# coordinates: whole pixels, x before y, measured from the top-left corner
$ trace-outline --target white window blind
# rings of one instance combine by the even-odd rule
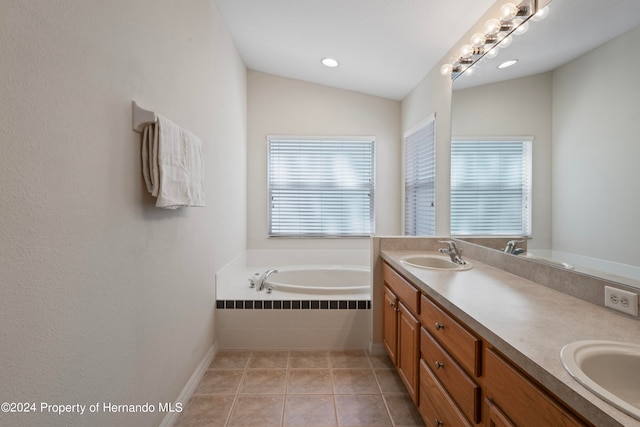
[[[374,232],[374,139],[360,140],[348,140],[282,139],[269,137],[268,142],[268,185],[269,207],[269,236],[307,236],[311,237],[332,236],[371,236]]]
[[[453,141],[451,149],[451,235],[530,235],[531,227],[531,141]]]
[[[428,119],[424,125],[419,126],[416,130],[410,131],[405,135],[404,185],[405,189],[405,235],[424,236],[430,236],[435,235],[435,115]]]

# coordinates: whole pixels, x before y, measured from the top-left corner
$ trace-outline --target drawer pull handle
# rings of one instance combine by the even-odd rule
[[[444,425],[444,422],[440,420],[436,419],[434,421],[434,426],[437,427]]]
[[[437,322],[435,324],[435,329],[438,330],[444,329],[445,325]]]
[[[444,367],[444,363],[437,361],[435,361],[435,365],[436,369],[439,369]]]

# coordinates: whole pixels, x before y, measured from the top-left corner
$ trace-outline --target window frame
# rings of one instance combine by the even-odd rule
[[[436,171],[437,167],[436,163],[437,159],[437,125],[435,112],[407,131],[403,133],[402,146],[402,204],[403,208],[402,217],[402,228],[404,235],[411,236],[435,236],[436,232],[436,203],[437,175]],[[408,166],[407,161],[408,139],[428,126],[432,126],[432,141],[428,142],[432,147],[431,169],[432,169],[430,177],[431,181],[431,190],[432,198],[430,211],[426,213],[427,229],[427,234],[417,234],[418,230],[417,225],[419,214],[414,215],[413,222],[414,226],[412,230],[407,230],[409,211],[407,201],[408,196],[407,191],[408,186],[407,181]]]
[[[267,149],[267,178],[266,182],[267,192],[267,234],[269,238],[345,238],[349,239],[354,238],[369,238],[375,234],[375,204],[376,174],[376,137],[367,135],[351,136],[332,136],[266,135]],[[274,232],[273,227],[273,216],[271,164],[272,160],[271,149],[271,141],[303,142],[306,141],[319,143],[324,141],[331,142],[340,142],[347,143],[352,142],[371,143],[371,166],[370,171],[371,179],[368,187],[369,195],[369,233],[364,233],[357,232],[351,233],[328,233],[324,232],[316,233],[307,232],[293,233]]]

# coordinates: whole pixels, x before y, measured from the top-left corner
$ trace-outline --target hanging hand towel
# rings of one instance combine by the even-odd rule
[[[190,206],[204,206],[204,170],[202,154],[202,142],[198,137],[186,130],[179,127],[166,118],[158,115],[157,122],[146,127],[143,132],[142,150],[143,174],[148,191],[154,196],[157,196],[156,207],[172,209]]]

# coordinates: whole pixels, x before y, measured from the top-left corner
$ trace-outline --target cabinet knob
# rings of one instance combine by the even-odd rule
[[[391,307],[395,307],[396,306],[395,302],[389,302],[389,304]]]
[[[443,324],[436,322],[435,325],[435,329],[438,330],[444,329],[444,324]]]
[[[435,361],[435,365],[436,369],[440,369],[440,368],[444,367],[444,363],[437,361]]]
[[[440,420],[436,419],[434,421],[434,426],[437,427],[444,425],[444,422]]]

